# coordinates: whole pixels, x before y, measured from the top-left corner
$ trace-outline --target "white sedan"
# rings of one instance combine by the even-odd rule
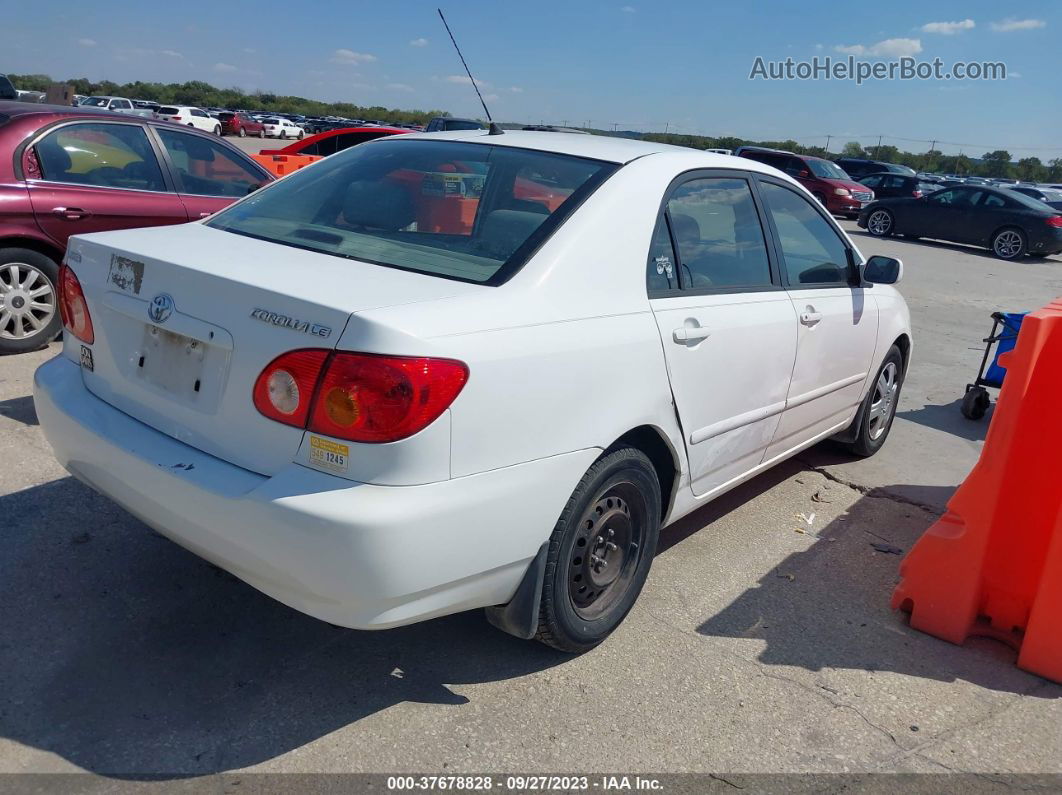
[[[184,106],[169,106],[163,105],[155,113],[155,118],[197,128],[220,136],[223,131],[219,120],[211,116],[205,111],[199,108]]]
[[[864,256],[816,200],[792,178],[754,161],[652,143],[563,133],[461,131],[389,137],[343,151],[260,190],[201,223],[75,236],[60,278],[64,352],[35,373],[35,406],[46,435],[65,468],[167,536],[286,604],[331,623],[363,629],[387,628],[482,606],[501,629],[572,652],[587,651],[618,627],[648,576],[660,529],[776,463],[830,436],[864,457],[885,443],[912,351],[908,309],[893,285],[903,273],[899,260]]]
[[[305,133],[303,129],[286,118],[269,117],[262,120],[265,130],[266,137],[273,137],[283,139],[291,138],[302,139]]]

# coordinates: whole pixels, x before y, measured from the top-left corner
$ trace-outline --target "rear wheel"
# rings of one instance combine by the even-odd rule
[[[991,245],[992,250],[996,257],[1006,260],[1013,260],[1022,257],[1027,249],[1026,237],[1020,229],[1014,228],[1006,228],[997,232],[992,238]]]
[[[601,643],[625,618],[642,589],[656,550],[661,512],[660,484],[652,464],[642,452],[633,448],[620,448],[607,452],[590,467],[570,498],[554,530],[549,543],[536,639],[565,652],[582,653]]]
[[[286,140],[287,138],[287,134],[285,130],[281,130],[278,136],[281,140]]]
[[[222,130],[220,126],[216,125],[213,131],[215,135],[220,137],[222,134]]]
[[[872,212],[867,219],[867,230],[872,236],[883,237],[893,234],[895,224],[893,215],[889,210],[883,209],[879,209]]]
[[[57,304],[58,265],[48,257],[36,251],[18,248],[0,249],[0,353],[7,354],[27,352],[44,346],[58,335],[61,325]]]
[[[904,375],[902,354],[897,346],[893,345],[886,356],[861,410],[859,418],[859,427],[854,440],[843,445],[854,454],[864,457],[872,456],[883,446],[891,428],[900,394]]]
[[[266,138],[264,128],[262,128],[258,133],[258,137],[262,139]]]

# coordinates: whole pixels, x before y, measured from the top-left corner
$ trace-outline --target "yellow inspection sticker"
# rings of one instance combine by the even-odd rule
[[[310,439],[309,459],[311,464],[336,473],[346,473],[348,469],[349,455],[349,446],[316,436],[311,434]]]

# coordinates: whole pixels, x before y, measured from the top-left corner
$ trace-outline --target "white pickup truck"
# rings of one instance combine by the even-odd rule
[[[137,108],[131,100],[122,97],[104,96],[93,96],[85,99],[79,104],[82,106],[109,110],[120,113],[150,118],[154,118],[154,112],[150,109]]]

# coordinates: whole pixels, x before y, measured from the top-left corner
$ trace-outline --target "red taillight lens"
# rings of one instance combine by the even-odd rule
[[[912,194],[913,197],[917,199],[922,197],[922,191],[918,190],[914,190]]]
[[[330,350],[306,349],[288,352],[274,359],[262,372],[256,381],[253,392],[253,403],[260,413],[275,421],[305,429],[315,388]]]
[[[81,341],[87,344],[94,344],[94,332],[90,314],[80,283],[73,271],[64,263],[60,268],[58,277],[59,285],[59,305],[61,318],[65,329]]]
[[[1046,223],[1050,226],[1056,228],[1062,228],[1062,215],[1056,215],[1046,219]]]
[[[411,436],[428,426],[450,406],[468,380],[468,369],[463,363],[453,360],[423,357],[399,357],[337,352],[330,361],[319,386],[308,429],[326,435],[359,442],[379,443],[396,441]]]
[[[284,353],[268,365],[257,378],[253,392],[254,406],[265,416],[276,421],[325,435],[357,442],[375,443],[392,442],[411,436],[431,424],[451,405],[468,379],[468,369],[461,361],[424,357],[401,357],[310,349]]]
[[[176,121],[181,121],[181,117],[179,116],[171,116],[167,118],[169,119],[167,120]]]

